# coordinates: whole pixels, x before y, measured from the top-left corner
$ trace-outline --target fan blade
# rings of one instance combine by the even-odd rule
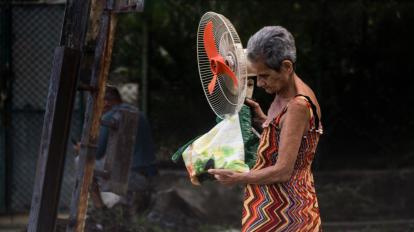
[[[217,81],[217,75],[223,73],[232,79],[234,87],[238,87],[238,81],[236,76],[230,68],[226,64],[223,57],[221,56],[216,47],[215,44],[213,28],[213,22],[209,21],[205,27],[203,38],[204,46],[207,56],[210,61],[211,65],[211,70],[214,76],[208,86],[210,96],[213,92]]]
[[[208,86],[208,90],[210,95],[213,93],[217,80],[217,75],[215,74],[212,79]]]
[[[221,61],[217,61],[218,70],[217,73],[223,73],[225,74],[232,79],[234,87],[237,88],[238,86],[238,81],[236,75],[234,73],[227,64]]]
[[[204,45],[205,50],[209,59],[212,59],[213,57],[220,56],[220,55],[215,45],[214,35],[213,30],[213,22],[211,21],[209,21],[206,25],[205,27],[203,39]]]

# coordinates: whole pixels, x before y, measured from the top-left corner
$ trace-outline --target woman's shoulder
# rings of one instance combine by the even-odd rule
[[[287,112],[288,114],[292,114],[303,115],[301,116],[306,117],[310,114],[308,114],[309,108],[309,102],[304,97],[300,96],[295,96],[297,97],[292,98],[288,104],[287,108]]]
[[[312,104],[316,107],[319,118],[321,118],[321,111],[318,99],[317,99],[316,95],[312,89],[305,83],[301,81],[302,83],[302,85],[298,88],[298,92],[297,96],[300,95],[304,96],[309,103],[309,104],[313,105]],[[304,101],[306,100],[301,100],[299,101],[306,102]],[[305,104],[307,103],[303,103]]]

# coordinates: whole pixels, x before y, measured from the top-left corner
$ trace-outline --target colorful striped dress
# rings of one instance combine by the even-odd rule
[[[242,218],[242,232],[289,231],[321,231],[321,222],[311,166],[320,135],[322,131],[316,111],[316,108],[308,96],[299,95],[295,97],[304,98],[311,113],[310,125],[310,129],[305,136],[303,136],[299,151],[292,175],[289,181],[282,183],[278,183],[266,185],[248,184],[245,189],[244,204]],[[287,110],[288,104],[282,111],[263,131],[257,155],[257,160],[253,170],[261,169],[275,164],[278,156],[278,147],[281,130],[279,126],[280,120]]]

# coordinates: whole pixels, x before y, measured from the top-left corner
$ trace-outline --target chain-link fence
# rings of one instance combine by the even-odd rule
[[[12,98],[9,109],[10,119],[4,130],[8,133],[3,133],[7,138],[9,149],[0,148],[0,152],[9,152],[1,157],[10,157],[8,161],[9,171],[6,175],[8,188],[6,200],[7,207],[10,212],[27,212],[30,208],[33,187],[43,123],[44,115],[54,48],[58,46],[64,14],[64,5],[60,4],[55,5],[39,4],[15,4],[11,6],[12,36],[12,72],[11,87],[8,94]],[[73,164],[72,146],[69,142],[60,200],[60,209],[67,209],[70,203],[71,193],[73,189],[74,174]],[[72,134],[74,138],[79,138],[81,127],[81,121],[79,105],[77,100],[72,121]]]

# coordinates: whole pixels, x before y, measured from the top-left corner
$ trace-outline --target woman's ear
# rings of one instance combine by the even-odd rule
[[[281,68],[286,71],[286,72],[290,74],[293,73],[294,69],[293,68],[293,63],[289,60],[284,60],[283,62],[282,60]]]

